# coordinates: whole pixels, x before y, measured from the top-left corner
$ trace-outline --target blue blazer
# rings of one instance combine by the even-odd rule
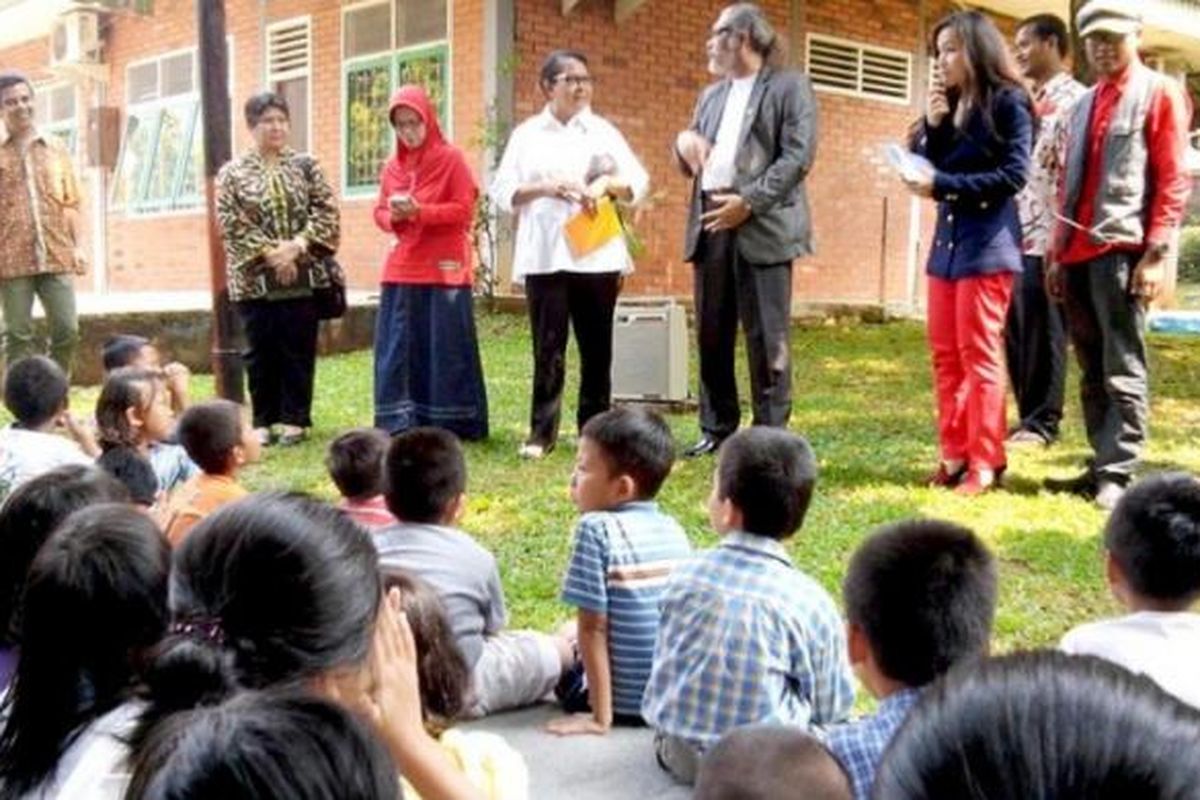
[[[933,194],[938,203],[938,219],[927,265],[927,274],[949,280],[1022,269],[1022,231],[1015,197],[1025,184],[1029,168],[1034,123],[1027,94],[1014,88],[1004,88],[993,97],[993,128],[989,128],[978,108],[971,113],[962,131],[955,126],[950,114],[936,128],[923,121],[913,143],[913,151],[928,158],[936,168]]]

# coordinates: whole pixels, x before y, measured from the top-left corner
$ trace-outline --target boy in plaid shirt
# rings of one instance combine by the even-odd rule
[[[883,527],[862,543],[852,558],[842,589],[848,622],[849,655],[863,684],[880,702],[874,714],[828,730],[827,746],[849,775],[856,800],[869,799],[877,767],[888,744],[919,697],[920,689],[959,663],[986,656],[996,604],[996,570],[993,557],[969,528],[937,520],[913,520]]]
[[[693,784],[699,757],[728,730],[747,724],[768,722],[802,726],[825,725],[845,719],[855,698],[843,627],[835,602],[821,586],[793,565],[782,543],[801,527],[816,481],[816,463],[807,441],[786,430],[757,426],[736,433],[722,444],[709,503],[710,521],[723,538],[719,547],[677,568],[662,600],[662,618],[654,653],[654,663],[642,708],[645,719],[656,728],[655,745],[660,765],[682,783]]]

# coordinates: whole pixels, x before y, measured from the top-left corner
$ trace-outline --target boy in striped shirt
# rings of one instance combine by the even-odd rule
[[[593,417],[582,429],[571,484],[572,499],[583,514],[575,528],[572,552],[562,591],[562,601],[577,608],[578,647],[581,663],[560,685],[559,697],[569,716],[550,722],[547,730],[560,735],[605,734],[614,723],[640,725],[642,696],[650,671],[659,621],[659,601],[673,567],[690,556],[690,544],[678,522],[660,510],[654,498],[674,463],[674,443],[669,427],[658,414],[640,409],[616,408]]]

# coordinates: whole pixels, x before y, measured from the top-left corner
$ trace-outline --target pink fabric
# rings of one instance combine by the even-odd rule
[[[941,459],[966,461],[970,467],[996,469],[1006,465],[1004,441],[1006,435],[1005,406],[1006,379],[1003,352],[1003,332],[1015,275],[1009,271],[947,281],[929,275],[927,329],[933,364]]]
[[[337,506],[356,522],[371,531],[378,530],[396,524],[397,520],[388,509],[383,495],[377,495],[365,500],[352,500],[344,497]]]

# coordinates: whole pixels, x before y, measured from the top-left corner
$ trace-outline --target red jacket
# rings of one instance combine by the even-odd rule
[[[445,141],[430,101],[421,87],[409,85],[396,90],[389,107],[389,118],[399,106],[408,107],[421,116],[425,123],[426,137],[419,147],[410,149],[397,138],[397,154],[385,164],[381,172],[380,191],[374,213],[376,223],[383,231],[394,234],[395,240],[385,262],[381,281],[385,283],[460,286],[472,285],[473,279],[469,235],[478,189],[472,173],[459,149]],[[415,218],[395,223],[391,222],[389,198],[396,193],[410,193],[419,207]]]

